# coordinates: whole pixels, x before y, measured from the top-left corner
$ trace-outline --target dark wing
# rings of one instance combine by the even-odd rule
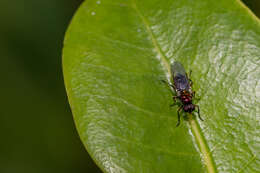
[[[185,70],[181,63],[178,62],[174,62],[171,67],[172,76],[173,76],[174,85],[176,89],[177,90],[179,91],[186,90],[188,91],[190,87],[188,78],[187,78]]]

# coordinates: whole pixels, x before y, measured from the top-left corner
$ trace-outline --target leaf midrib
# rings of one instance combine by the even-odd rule
[[[166,70],[167,70],[168,74],[171,74],[169,62],[168,64],[166,56],[163,53],[160,46],[159,45],[150,27],[149,21],[143,16],[137,7],[135,0],[132,0],[132,6],[137,13],[138,15],[141,19],[144,24],[146,29],[152,40],[152,42],[155,48],[159,55],[159,59],[162,63]]]
[[[213,161],[213,159],[209,151],[208,145],[207,144],[202,134],[199,126],[196,122],[192,117],[188,117],[190,118],[188,119],[191,129],[192,132],[195,137],[195,139],[200,150],[202,154],[203,160],[208,172],[211,173],[216,173],[216,170],[215,165]],[[171,72],[170,65],[167,60],[167,59],[157,41],[150,27],[149,21],[145,18],[145,16],[141,13],[136,4],[135,0],[132,0],[132,6],[133,8],[141,19],[148,33],[148,35],[150,35],[152,42],[155,48],[159,55],[159,59],[166,70],[168,74],[167,76],[171,76]]]

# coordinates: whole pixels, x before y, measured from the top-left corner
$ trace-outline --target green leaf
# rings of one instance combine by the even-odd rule
[[[166,173],[173,172],[180,173],[223,172],[227,173],[246,172],[260,172],[260,124],[259,80],[260,68],[260,22],[240,1],[234,0],[162,0],[89,0],[83,3],[74,18],[67,32],[64,45],[63,62],[65,81],[69,100],[80,136],[87,150],[104,172],[153,172]],[[169,108],[173,101],[169,88],[162,83],[162,79],[170,79],[170,64],[177,60],[183,63],[187,71],[192,70],[193,89],[200,97],[199,104],[204,121],[200,121],[196,116],[182,116],[180,126],[176,128],[178,107]]]

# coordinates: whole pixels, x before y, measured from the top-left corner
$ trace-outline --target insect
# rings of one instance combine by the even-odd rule
[[[167,84],[175,91],[176,95],[173,96],[173,99],[175,103],[177,98],[180,101],[181,105],[178,110],[177,112],[178,114],[178,123],[175,125],[178,126],[180,125],[180,113],[182,110],[187,113],[192,113],[197,107],[197,112],[200,119],[200,120],[204,121],[203,120],[200,115],[200,111],[199,106],[192,103],[192,99],[195,98],[195,91],[192,91],[192,85],[193,83],[191,79],[189,79],[190,74],[191,76],[191,70],[189,76],[187,74],[182,64],[181,63],[176,61],[171,66],[171,70],[173,81],[173,85],[168,83]],[[177,105],[175,104],[170,105],[172,106]],[[167,81],[162,81],[165,82]]]

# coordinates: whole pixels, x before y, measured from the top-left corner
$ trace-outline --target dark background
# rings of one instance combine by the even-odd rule
[[[70,111],[63,82],[61,60],[63,38],[67,27],[74,13],[82,1],[76,0],[1,0],[0,7],[0,90],[0,173],[84,173],[101,172],[90,158],[80,141],[74,125],[73,119]]]
[[[63,82],[61,59],[63,38],[67,27],[72,17],[82,0],[1,0],[0,5],[0,103],[0,173],[66,173],[90,173],[101,172],[94,163],[89,156],[82,145],[77,134],[67,100]],[[245,0],[249,7],[259,16],[260,0]]]

